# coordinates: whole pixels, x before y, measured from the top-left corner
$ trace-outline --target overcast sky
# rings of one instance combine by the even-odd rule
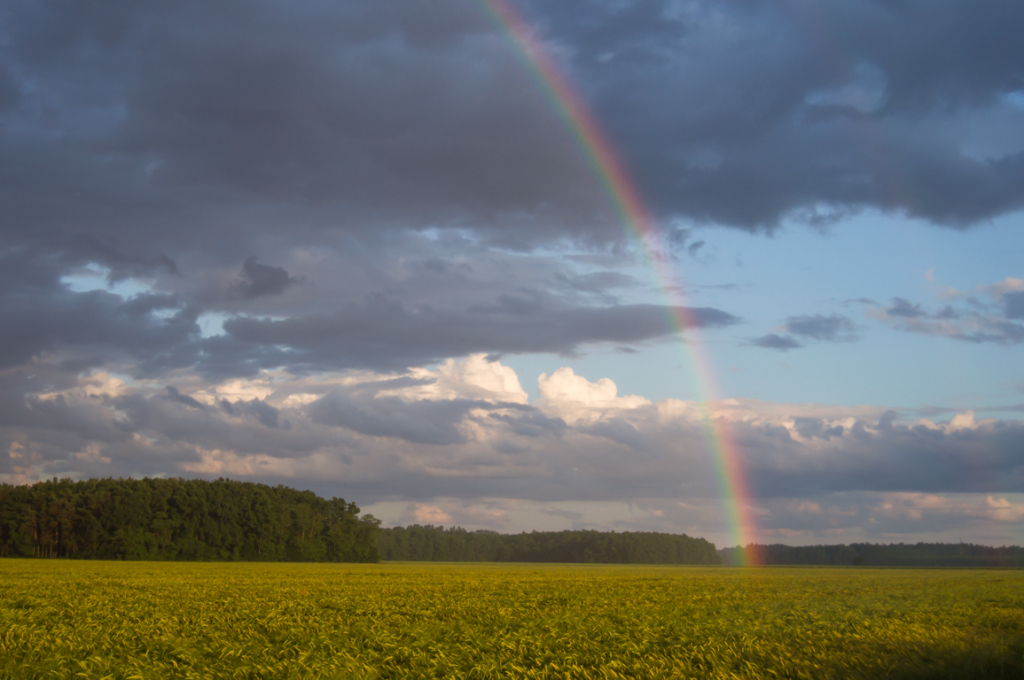
[[[330,2],[9,2],[0,5],[0,481],[21,484],[52,477],[185,476],[279,483],[353,501],[390,525],[418,522],[512,531],[575,528],[671,531],[731,545],[702,416],[708,409],[738,444],[762,543],[967,541],[995,545],[1024,542],[1024,44],[1024,5],[1017,0],[516,0],[513,4],[602,129],[653,217],[657,235],[639,244],[518,46],[476,0],[338,0]],[[695,326],[679,333],[668,305],[686,305]],[[649,265],[653,256],[673,275],[671,295]]]

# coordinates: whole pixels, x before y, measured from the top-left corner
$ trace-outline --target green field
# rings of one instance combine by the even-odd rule
[[[0,559],[0,678],[518,678],[1024,678],[1024,571],[892,570],[801,568],[747,570],[724,568],[389,563],[376,565],[103,562]]]

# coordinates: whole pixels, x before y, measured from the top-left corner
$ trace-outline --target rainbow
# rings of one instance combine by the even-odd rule
[[[726,518],[735,543],[747,547],[743,560],[748,566],[760,562],[752,549],[757,533],[757,522],[750,509],[752,499],[745,478],[737,445],[731,436],[725,420],[714,416],[712,405],[717,391],[710,368],[711,364],[694,332],[700,326],[684,302],[680,288],[664,259],[653,249],[658,240],[658,229],[623,165],[584,102],[558,68],[530,27],[509,0],[476,0],[491,21],[510,38],[525,66],[533,75],[572,135],[603,186],[620,219],[639,244],[647,262],[668,299],[669,322],[672,327],[687,333],[690,342],[684,344],[684,358],[692,368],[700,397],[705,437],[711,451]]]

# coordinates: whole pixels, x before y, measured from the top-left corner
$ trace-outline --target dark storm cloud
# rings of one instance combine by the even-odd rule
[[[0,14],[0,194],[8,243],[61,243],[84,234],[117,279],[136,266],[159,264],[173,270],[190,253],[225,261],[270,240],[288,243],[337,231],[371,236],[387,229],[457,226],[518,249],[569,236],[584,242],[621,241],[624,233],[600,184],[508,40],[470,0],[312,3],[223,2],[39,4],[25,0],[5,3]],[[624,157],[657,214],[754,229],[771,226],[788,213],[818,224],[867,206],[900,211],[945,224],[964,226],[1023,205],[1024,153],[1015,142],[1022,124],[1012,94],[1024,88],[1023,5],[1003,0],[878,3],[866,0],[787,4],[738,0],[681,4],[668,0],[574,1],[530,4],[526,10]],[[1002,121],[1005,134],[967,148],[955,130],[985,126],[989,119]]]
[[[13,108],[19,103],[21,95],[19,84],[8,68],[0,68],[0,110]]]
[[[260,264],[255,256],[250,256],[243,262],[242,275],[245,280],[241,287],[242,296],[246,299],[252,299],[257,297],[278,295],[284,292],[286,288],[296,283],[296,279],[290,276],[285,268]]]
[[[0,124],[19,133],[4,135],[0,150],[6,171],[0,192],[9,228],[23,238],[86,234],[115,248],[132,250],[148,243],[177,253],[201,248],[227,258],[226,246],[259,242],[265,231],[286,225],[291,237],[324,229],[370,234],[385,227],[467,226],[488,231],[501,242],[524,245],[568,233],[604,240],[622,230],[584,159],[505,39],[491,27],[478,6],[461,0],[415,1],[391,4],[345,2],[329,5],[227,2],[216,7],[205,3],[40,5],[29,2],[7,3],[0,16],[5,48],[0,53],[0,67],[17,75],[20,97],[9,97]]]
[[[819,225],[863,206],[901,211],[946,225],[963,226],[1024,205],[1024,156],[1019,145],[1020,109],[1006,97],[1024,88],[1024,48],[1015,28],[1024,25],[1024,5],[1003,0],[959,0],[883,2],[838,0],[810,3],[781,3],[744,1],[683,3],[655,0],[597,3],[577,0],[562,3],[530,2],[533,13],[552,40],[564,46],[573,76],[587,94],[645,191],[661,212],[749,228],[771,227],[787,213]],[[973,153],[945,131],[987,120],[1013,120],[1004,137]]]

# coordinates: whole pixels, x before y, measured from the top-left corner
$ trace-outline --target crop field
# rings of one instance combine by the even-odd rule
[[[108,562],[0,559],[0,678],[664,678],[1024,678],[1024,571],[891,570],[804,568],[742,570],[726,568],[391,563],[374,565]]]

